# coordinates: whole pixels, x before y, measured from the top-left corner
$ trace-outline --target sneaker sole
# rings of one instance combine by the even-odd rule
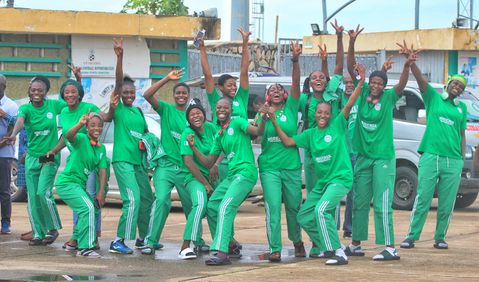
[[[110,249],[109,251],[110,253],[121,254],[133,254],[133,251],[129,252],[122,252],[115,250]]]

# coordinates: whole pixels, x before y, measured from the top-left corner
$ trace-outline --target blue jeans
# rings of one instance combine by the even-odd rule
[[[89,195],[94,199],[96,196],[96,183],[97,175],[95,171],[89,175],[86,186],[86,190]],[[101,209],[99,209],[98,216],[96,223],[96,231],[99,232],[101,231]],[[78,217],[77,213],[73,212],[73,225],[77,225]]]

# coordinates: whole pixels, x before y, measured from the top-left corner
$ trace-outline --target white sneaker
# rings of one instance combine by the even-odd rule
[[[77,256],[82,257],[99,258],[102,256],[95,251],[91,249],[82,249],[84,250],[80,250],[77,252]]]
[[[197,258],[197,256],[195,252],[190,248],[188,247],[180,252],[178,257],[184,260],[193,259]]]

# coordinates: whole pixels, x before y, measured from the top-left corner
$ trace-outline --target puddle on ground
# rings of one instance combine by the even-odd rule
[[[145,276],[140,274],[120,274],[106,273],[108,274],[94,275],[71,275],[49,274],[45,274],[35,275],[23,278],[8,280],[11,281],[69,281],[88,281],[111,280],[115,280],[119,278],[139,278]]]

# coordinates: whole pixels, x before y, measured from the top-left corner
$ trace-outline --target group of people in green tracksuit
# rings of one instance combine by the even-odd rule
[[[280,84],[271,84],[265,91],[265,104],[261,106],[253,123],[248,121],[249,82],[248,77],[249,52],[248,44],[250,33],[239,28],[243,41],[239,85],[233,76],[223,75],[215,82],[210,69],[204,41],[199,41],[200,61],[205,79],[206,96],[213,115],[210,123],[200,99],[190,97],[189,85],[177,82],[173,88],[173,104],[154,97],[168,82],[180,80],[184,74],[183,69],[173,70],[145,91],[144,98],[160,117],[161,137],[150,133],[142,110],[134,105],[136,91],[134,79],[123,75],[123,41],[115,38],[113,47],[116,57],[115,84],[107,113],[92,104],[81,101],[84,95],[79,68],[71,67],[78,80],[67,80],[61,87],[59,100],[45,99],[50,86],[46,77],[36,77],[30,82],[29,93],[30,103],[21,106],[13,132],[7,137],[11,142],[24,126],[29,138],[26,168],[29,201],[28,211],[33,233],[30,246],[53,244],[62,225],[51,193],[60,159],[58,152],[65,146],[71,152],[66,167],[55,182],[57,193],[75,213],[73,234],[63,247],[68,250],[77,250],[77,256],[99,257],[100,210],[104,203],[108,187],[109,164],[104,145],[98,142],[105,122],[114,121],[114,145],[111,163],[115,172],[123,204],[116,235],[109,248],[111,253],[130,254],[134,251],[124,241],[137,239],[134,246],[147,256],[164,247],[159,241],[171,208],[171,193],[174,186],[178,192],[186,219],[179,259],[195,259],[200,252],[210,252],[206,265],[224,265],[241,256],[242,245],[234,238],[234,221],[239,207],[253,189],[259,175],[264,197],[266,233],[270,249],[266,257],[270,262],[280,262],[282,257],[281,216],[282,202],[285,208],[288,239],[294,244],[294,257],[306,257],[306,252],[301,232],[305,231],[312,243],[309,257],[326,259],[326,265],[343,265],[348,263],[348,256],[365,256],[360,242],[368,240],[369,213],[372,200],[376,243],[385,249],[372,257],[377,261],[400,260],[395,244],[392,208],[396,169],[393,135],[393,110],[405,87],[411,70],[417,81],[426,106],[427,126],[420,147],[419,182],[409,230],[400,248],[413,248],[421,233],[436,185],[440,194],[434,248],[448,249],[445,238],[451,218],[463,164],[467,107],[456,98],[464,91],[467,82],[462,75],[452,76],[441,94],[429,85],[416,64],[418,52],[404,42],[398,45],[405,58],[404,66],[398,83],[389,89],[387,71],[392,62],[386,63],[382,70],[373,71],[366,83],[366,68],[355,61],[355,41],[363,29],[359,27],[348,31],[347,74],[343,77],[343,40],[344,28],[335,21],[332,25],[337,35],[336,65],[333,76],[329,75],[325,55],[322,70],[309,73],[304,90],[300,90],[300,57],[302,50],[298,42],[291,42],[292,82],[290,93]],[[342,245],[338,235],[336,215],[340,202],[347,194],[352,200],[352,239],[350,244]],[[261,135],[261,151],[256,166],[251,140]],[[206,217],[212,239],[210,247],[203,240],[202,221]],[[305,174],[307,196],[303,203],[301,167]],[[57,136],[57,114],[62,126],[62,137]],[[152,171],[154,193],[150,184],[147,168]],[[301,163],[299,148],[304,148],[304,164]],[[299,112],[302,120],[302,131],[298,132]]]

